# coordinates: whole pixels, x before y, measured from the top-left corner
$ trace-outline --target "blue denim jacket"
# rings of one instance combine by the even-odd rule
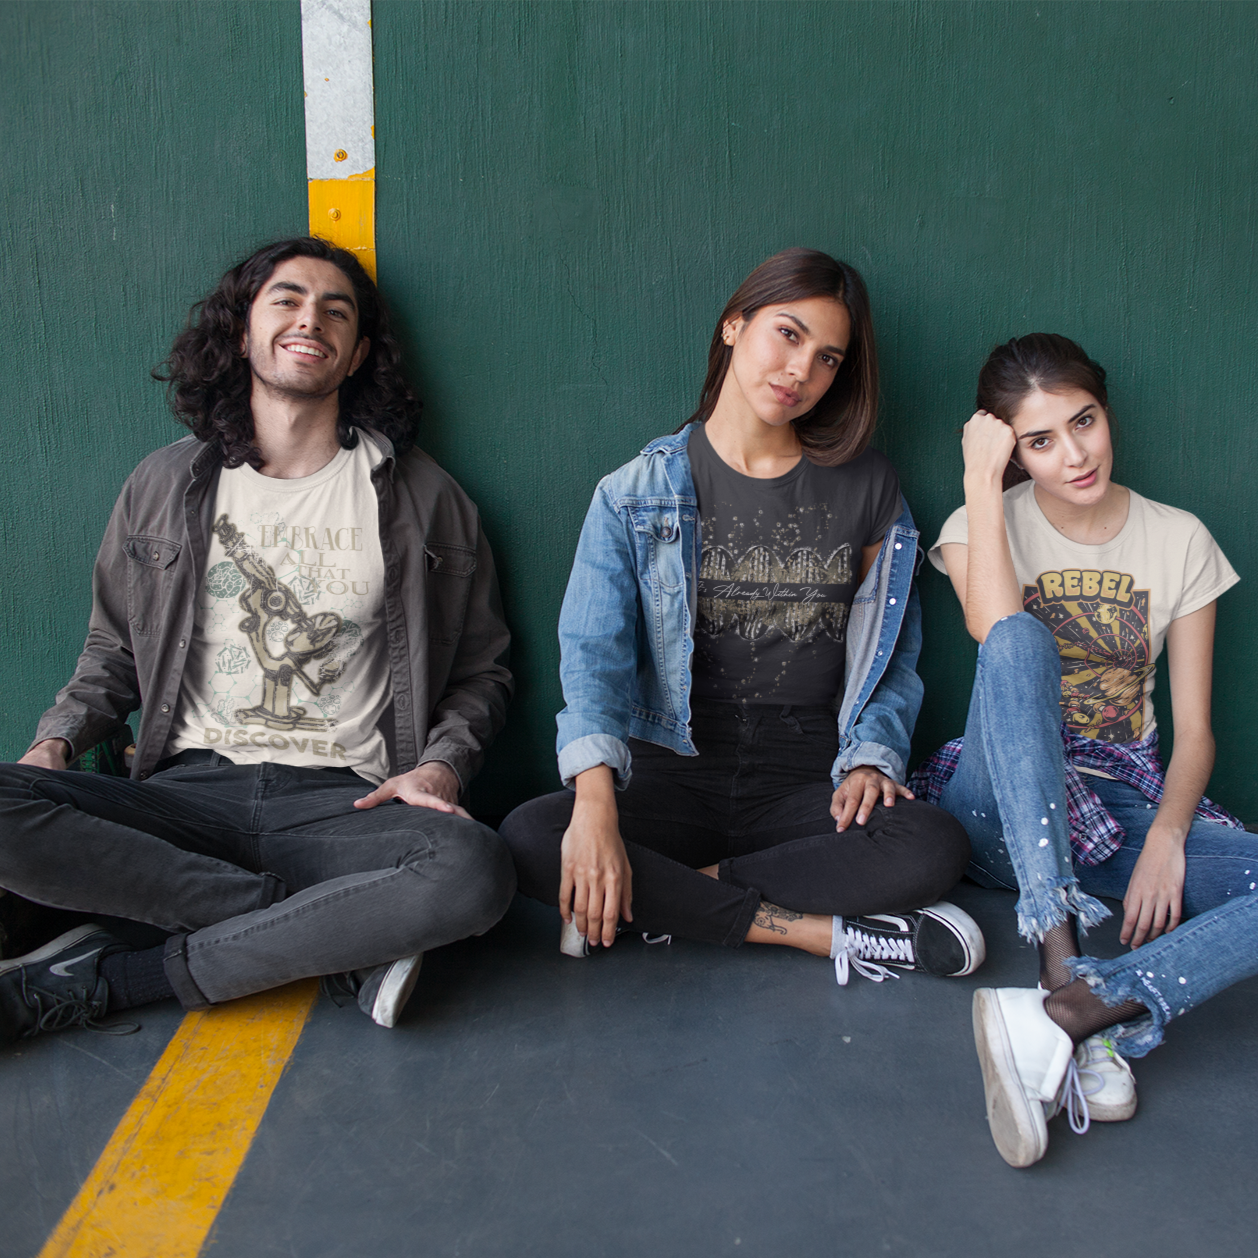
[[[634,736],[686,755],[698,754],[689,733],[691,665],[701,542],[696,494],[686,449],[691,427],[650,443],[639,456],[599,482],[585,520],[559,620],[562,686],[566,705],[557,717],[559,770],[566,786],[578,773],[604,762],[611,767],[621,788],[628,784],[631,758],[626,739]],[[914,670],[921,643],[920,608],[912,582],[918,563],[918,534],[907,506],[886,534],[878,558],[856,593],[848,622],[845,687],[838,716],[839,753],[831,772],[835,786],[853,767],[871,765],[902,784],[924,686]]]

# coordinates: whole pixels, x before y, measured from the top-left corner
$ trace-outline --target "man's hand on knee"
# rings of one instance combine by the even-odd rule
[[[57,770],[66,770],[71,747],[64,739],[55,738],[42,741],[31,748],[17,763]]]
[[[471,819],[469,814],[457,802],[460,790],[458,777],[450,766],[440,761],[430,761],[405,774],[398,775],[388,779],[367,796],[355,801],[355,808],[366,809],[390,800],[398,800],[410,805],[429,808]]]

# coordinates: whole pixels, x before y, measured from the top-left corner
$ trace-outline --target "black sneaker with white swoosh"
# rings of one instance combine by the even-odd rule
[[[101,959],[129,947],[95,923],[90,923],[73,929],[24,956],[0,960],[0,1042],[11,1042],[45,1032],[80,1026],[112,1033],[125,1033],[135,1029],[134,1024],[100,1025],[108,1006],[108,985],[99,972]]]

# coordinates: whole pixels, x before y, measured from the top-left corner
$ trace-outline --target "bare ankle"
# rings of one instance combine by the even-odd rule
[[[762,901],[745,938],[747,942],[786,945],[823,957],[829,957],[831,948],[832,917],[814,914],[806,914]]]

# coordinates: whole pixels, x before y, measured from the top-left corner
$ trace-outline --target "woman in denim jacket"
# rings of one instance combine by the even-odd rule
[[[970,874],[984,885],[1019,889],[1018,930],[1039,947],[1039,987],[977,990],[973,1015],[992,1135],[1001,1155],[1015,1167],[1033,1164],[1047,1149],[1046,1119],[1065,1107],[1075,1130],[1132,1116],[1137,1098],[1125,1056],[1142,1056],[1160,1043],[1166,1023],[1258,968],[1258,841],[1237,819],[1202,795],[1214,764],[1210,698],[1216,599],[1239,579],[1204,525],[1188,512],[1145,499],[1110,480],[1113,457],[1104,370],[1066,337],[1034,332],[994,349],[979,377],[978,406],[963,435],[965,505],[948,519],[929,557],[950,576],[980,653],[965,735],[928,761],[913,782],[964,822],[975,851]],[[1123,901],[1121,941],[1133,950],[1112,960],[1081,956],[1077,931],[1110,915],[1095,895]],[[1176,744],[1165,773],[1158,755],[1152,696],[1163,641],[1175,718]]]
[[[599,483],[583,528],[559,623],[565,708],[558,717],[559,769],[567,790],[523,804],[502,825],[525,894],[561,908],[561,950],[581,957],[631,922],[648,936],[672,934],[736,947],[745,941],[782,944],[834,960],[841,984],[851,966],[879,982],[896,967],[946,975],[968,974],[983,960],[983,939],[972,918],[938,899],[960,876],[969,855],[964,829],[942,810],[915,799],[902,784],[922,688],[915,671],[921,623],[913,584],[918,536],[889,462],[867,445],[877,413],[877,366],[868,297],[858,272],[817,251],[794,248],[767,260],[742,283],[717,321],[699,407],[689,423]]]

